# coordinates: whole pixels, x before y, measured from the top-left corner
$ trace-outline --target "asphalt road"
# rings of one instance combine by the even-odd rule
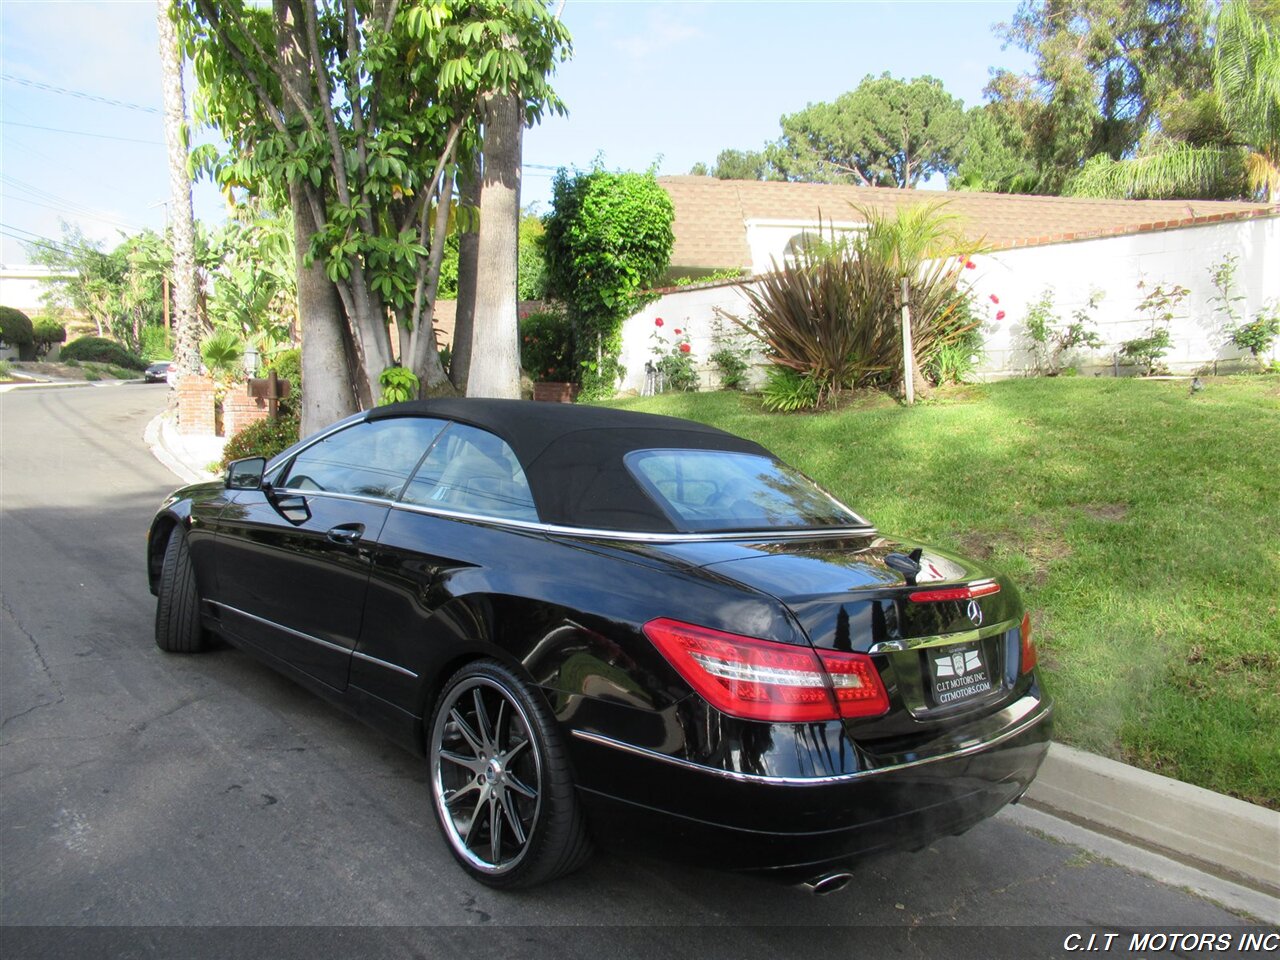
[[[232,648],[195,656],[164,655],[152,643],[153,603],[144,576],[144,531],[154,507],[177,482],[146,450],[142,430],[166,401],[162,386],[127,385],[98,388],[23,390],[0,395],[0,945],[8,957],[55,956],[299,955],[432,956],[797,956],[813,947],[842,956],[1003,956],[1022,942],[1060,943],[1061,936],[1017,927],[1083,925],[1102,930],[1170,925],[1199,928],[1240,922],[1218,907],[997,819],[915,854],[881,858],[860,866],[846,891],[822,898],[755,879],[599,854],[582,872],[548,887],[514,895],[494,892],[469,880],[454,864],[431,818],[424,763]],[[1059,955],[1043,944],[1025,955]]]

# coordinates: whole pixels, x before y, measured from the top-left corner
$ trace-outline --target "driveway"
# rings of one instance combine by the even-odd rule
[[[778,957],[820,950],[864,957],[912,955],[1009,956],[1035,943],[1035,955],[1059,955],[1063,933],[1026,927],[1084,925],[1095,931],[1170,925],[1200,929],[1240,922],[1232,913],[998,818],[916,854],[886,857],[862,864],[846,891],[822,898],[755,879],[599,854],[585,870],[552,886],[513,896],[478,886],[457,869],[432,823],[424,763],[232,648],[192,657],[163,655],[151,640],[154,601],[147,591],[143,558],[145,525],[161,497],[177,483],[146,451],[142,430],[166,401],[163,386],[14,391],[0,397],[0,910],[7,955],[231,956],[249,951],[279,955],[456,956],[460,955]],[[322,924],[309,930],[245,929]],[[172,925],[209,925],[211,930],[172,929]]]

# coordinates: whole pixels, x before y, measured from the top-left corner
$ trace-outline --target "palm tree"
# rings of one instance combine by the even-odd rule
[[[1137,157],[1116,161],[1103,154],[1091,159],[1067,188],[1067,192],[1078,196],[1119,197],[1217,197],[1232,193],[1273,201],[1280,199],[1280,37],[1274,24],[1251,10],[1248,0],[1228,0],[1217,14],[1214,56],[1214,93],[1227,135],[1222,143],[1167,145]]]
[[[197,298],[194,227],[190,177],[187,168],[187,152],[183,130],[186,123],[182,76],[182,57],[169,0],[157,0],[157,22],[162,73],[165,135],[168,158],[170,186],[170,241],[173,253],[173,275],[176,339],[174,357],[180,372],[199,374],[200,358],[198,347],[200,334]]]

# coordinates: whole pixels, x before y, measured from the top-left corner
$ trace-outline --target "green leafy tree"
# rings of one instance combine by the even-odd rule
[[[961,144],[965,126],[962,102],[948,94],[939,80],[926,76],[907,81],[884,74],[878,77],[868,75],[855,90],[842,94],[834,102],[813,104],[801,111],[781,117],[782,137],[768,151],[769,160],[785,179],[824,182],[844,182],[870,186],[913,187],[935,173],[949,173],[954,169],[956,148]]]
[[[519,111],[526,122],[536,121],[545,109],[563,109],[546,80],[568,37],[541,2],[386,2],[275,0],[271,15],[240,0],[182,0],[182,16],[199,86],[198,115],[218,128],[230,148],[199,148],[194,159],[226,187],[242,187],[269,197],[289,197],[298,252],[299,304],[308,329],[303,336],[304,432],[378,397],[381,373],[394,363],[388,321],[397,322],[400,361],[432,392],[448,388],[431,323],[451,206],[455,166],[479,149],[477,117],[480,100],[494,89],[519,91]]]
[[[609,396],[621,371],[618,362],[623,322],[648,299],[643,291],[657,280],[669,265],[673,239],[674,208],[652,173],[614,173],[597,168],[572,175],[561,169],[553,184],[553,210],[547,219],[545,238],[549,291],[564,302],[574,328],[584,394],[588,397]]]
[[[214,278],[207,306],[209,318],[214,326],[232,329],[262,350],[270,352],[294,340],[297,312],[297,279],[292,217],[268,209],[258,198],[247,198],[235,206],[226,223],[210,240]]]
[[[770,161],[767,151],[725,149],[718,154],[715,163],[709,170],[702,164],[703,174],[723,180],[773,180],[779,178]]]
[[[24,312],[12,307],[0,306],[0,341],[6,345],[18,348],[20,359],[30,359],[34,351],[35,336],[32,322]]]
[[[1027,51],[1036,59],[1033,72],[1023,75],[998,70],[987,89],[987,95],[1005,120],[1020,127],[1038,174],[1036,190],[1057,193],[1087,159],[1101,153],[1116,160],[1131,152],[1159,121],[1170,104],[1209,85],[1208,0],[1023,0],[1011,22],[997,27],[1006,42]]]
[[[955,172],[948,180],[949,189],[1007,193],[1032,192],[1037,179],[1035,166],[1027,155],[1026,137],[1020,129],[989,104],[968,110],[964,136],[956,152],[958,160]]]
[[[1069,185],[1068,192],[1081,196],[1147,197],[1256,198],[1272,202],[1280,197],[1280,26],[1254,11],[1246,0],[1229,0],[1218,12],[1213,50],[1213,92],[1199,95],[1181,106],[1176,118],[1180,123],[1137,155],[1117,160],[1103,154],[1092,159]]]

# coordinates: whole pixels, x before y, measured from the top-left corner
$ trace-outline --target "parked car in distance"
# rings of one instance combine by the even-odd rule
[[[144,381],[148,383],[167,382],[171,369],[173,365],[172,361],[157,361],[148,365],[143,374]]]
[[[235,461],[223,481],[186,486],[165,499],[150,525],[146,567],[157,604],[155,641],[166,652],[195,652],[219,635],[426,757],[436,821],[454,858],[474,878],[496,887],[525,886],[555,878],[581,865],[595,843],[833,889],[847,883],[850,864],[872,853],[917,848],[971,827],[1026,792],[1048,748],[1051,706],[1039,679],[1028,616],[1011,581],[971,560],[887,536],[759,445],[702,424],[589,406],[452,398],[390,405],[352,416],[276,456]]]

